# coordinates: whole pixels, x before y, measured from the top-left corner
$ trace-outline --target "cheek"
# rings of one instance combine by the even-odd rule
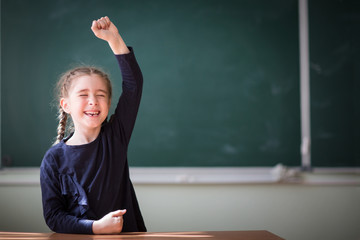
[[[111,105],[111,102],[110,102],[106,100],[105,99],[102,103],[102,108],[105,109],[109,110]]]
[[[82,101],[81,98],[79,101],[79,99],[75,101],[73,101],[72,105],[74,108],[78,108],[80,110],[85,107],[87,106],[87,102],[86,101]]]

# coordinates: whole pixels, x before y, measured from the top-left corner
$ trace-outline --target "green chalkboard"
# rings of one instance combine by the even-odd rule
[[[360,45],[360,35],[359,31],[360,21],[360,2],[356,0],[336,1],[309,1],[310,39],[311,85],[311,113],[312,135],[312,165],[316,167],[347,167],[360,166]]]
[[[273,166],[279,163],[291,166],[300,166],[299,50],[298,33],[298,4],[296,0],[245,0],[241,1],[195,0],[114,1],[36,0],[1,0],[1,51],[2,63],[1,86],[1,129],[3,166],[39,166],[43,155],[50,146],[56,134],[56,108],[52,108],[53,98],[52,89],[59,75],[70,67],[82,63],[100,66],[110,73],[114,85],[115,99],[119,96],[121,87],[120,74],[113,56],[106,43],[95,38],[90,30],[91,21],[107,14],[116,24],[128,45],[133,46],[144,76],[144,91],[137,122],[130,144],[129,161],[131,166]]]

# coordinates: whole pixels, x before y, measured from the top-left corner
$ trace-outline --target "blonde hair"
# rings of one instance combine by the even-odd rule
[[[99,69],[94,67],[77,67],[66,72],[62,74],[56,86],[57,97],[58,107],[59,111],[58,116],[59,123],[57,129],[57,136],[54,145],[60,142],[65,136],[68,131],[73,129],[73,126],[67,126],[69,117],[67,113],[63,109],[60,105],[60,99],[68,97],[71,86],[73,80],[81,76],[88,75],[92,75],[94,74],[100,76],[104,81],[108,89],[109,99],[111,99],[112,95],[112,88],[111,83],[109,77],[106,73]]]

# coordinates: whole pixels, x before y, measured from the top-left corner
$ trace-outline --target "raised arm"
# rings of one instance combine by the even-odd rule
[[[125,141],[128,143],[135,123],[142,92],[143,78],[142,73],[136,60],[132,47],[128,48],[120,35],[118,30],[108,17],[104,17],[92,22],[91,28],[96,37],[108,42],[109,45],[115,55],[121,70],[123,83],[122,86],[123,91],[116,108],[114,116],[118,119],[121,126],[116,126],[121,128],[120,133]],[[118,130],[113,132],[119,132]]]

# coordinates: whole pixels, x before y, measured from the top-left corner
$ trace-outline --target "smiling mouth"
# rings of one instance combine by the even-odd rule
[[[100,111],[95,111],[97,112],[85,112],[84,111],[85,115],[90,116],[98,116],[100,113]]]

